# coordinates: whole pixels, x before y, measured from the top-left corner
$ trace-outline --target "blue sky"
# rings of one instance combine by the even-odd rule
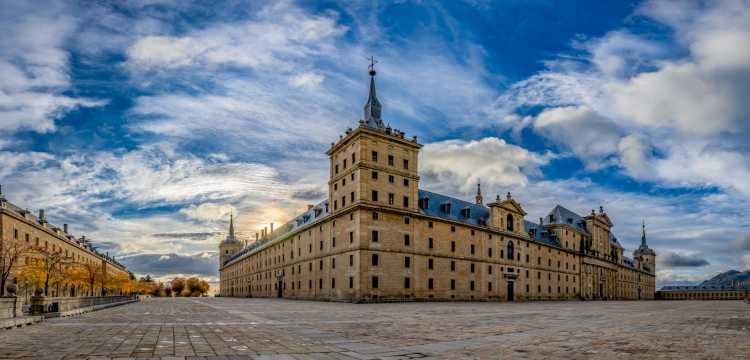
[[[379,60],[377,84],[385,121],[425,143],[420,160],[421,188],[469,199],[480,177],[486,197],[511,191],[527,210],[529,220],[539,219],[558,203],[582,214],[603,205],[615,222],[614,231],[629,254],[639,244],[641,220],[646,220],[649,242],[659,255],[659,283],[702,280],[722,270],[750,268],[750,226],[746,218],[750,201],[750,133],[746,95],[750,89],[750,5],[747,1],[613,2],[567,1],[419,1],[231,2],[209,5],[179,1],[150,1],[25,4],[0,0],[0,133],[0,178],[6,198],[31,210],[44,207],[54,223],[68,223],[139,272],[162,276],[194,273],[215,278],[216,247],[231,211],[238,215],[239,236],[248,239],[266,223],[283,223],[307,205],[325,197],[328,160],[323,153],[330,142],[359,121],[367,90],[367,56],[374,55]]]

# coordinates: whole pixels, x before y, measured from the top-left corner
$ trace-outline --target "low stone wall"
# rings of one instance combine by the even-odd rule
[[[22,305],[23,307],[23,298],[19,297],[0,297],[0,319],[5,319],[19,317],[23,316]]]
[[[57,317],[74,315],[137,301],[136,296],[109,296],[87,297],[46,297],[40,296],[38,297],[32,297],[30,310],[32,315],[43,315],[46,317]]]

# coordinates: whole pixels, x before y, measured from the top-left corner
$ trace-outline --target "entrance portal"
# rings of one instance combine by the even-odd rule
[[[282,298],[283,296],[282,290],[283,288],[283,282],[281,281],[279,281],[277,285],[277,296],[278,298]]]
[[[507,284],[507,301],[514,301],[514,282],[510,281]]]

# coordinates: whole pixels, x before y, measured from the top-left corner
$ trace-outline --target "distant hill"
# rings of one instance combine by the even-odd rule
[[[731,286],[735,282],[740,282],[744,281],[746,284],[750,283],[750,270],[742,272],[735,270],[730,270],[723,273],[718,274],[712,278],[701,283],[702,286]],[[744,286],[750,288],[750,285]]]

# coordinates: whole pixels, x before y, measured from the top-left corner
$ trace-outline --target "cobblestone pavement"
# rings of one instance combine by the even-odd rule
[[[349,304],[268,299],[205,298],[201,299],[154,299],[73,317],[50,320],[40,324],[0,332],[0,358],[59,359],[157,358],[176,359],[416,359],[423,358],[478,359],[750,359],[750,306],[738,301],[626,302],[446,303]]]

